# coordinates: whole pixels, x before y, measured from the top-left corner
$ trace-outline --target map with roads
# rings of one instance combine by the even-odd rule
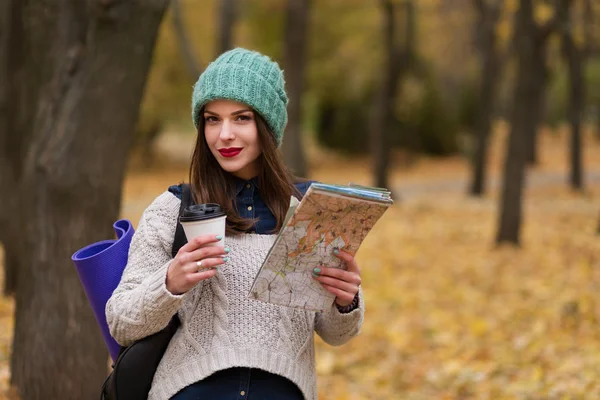
[[[248,297],[266,302],[285,306],[320,311],[327,309],[332,306],[335,296],[323,288],[320,283],[312,278],[312,269],[321,266],[345,268],[344,264],[333,254],[334,249],[339,249],[354,255],[368,233],[391,204],[361,199],[314,189],[310,187],[304,198],[280,233],[255,279]]]

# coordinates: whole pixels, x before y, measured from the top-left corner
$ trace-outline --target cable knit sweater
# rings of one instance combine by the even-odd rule
[[[163,329],[176,312],[182,323],[171,341],[157,369],[148,400],[161,400],[168,399],[186,386],[203,379],[217,371],[233,367],[259,368],[286,377],[298,385],[307,400],[317,400],[313,331],[317,332],[324,341],[332,345],[341,345],[360,332],[364,313],[364,302],[359,291],[359,308],[345,314],[340,313],[335,306],[321,313],[277,306],[249,299],[247,295],[255,276],[275,239],[275,235],[246,234],[225,237],[223,244],[231,249],[227,263],[219,267],[215,277],[202,281],[184,295],[173,295],[166,288],[166,273],[171,260],[171,249],[181,200],[165,191],[145,210],[131,243],[128,261],[120,283],[106,305],[106,315],[111,334],[121,345],[126,345]]]

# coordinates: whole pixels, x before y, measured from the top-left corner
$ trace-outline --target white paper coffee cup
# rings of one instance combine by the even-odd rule
[[[220,208],[219,204],[209,203],[207,204],[199,204],[191,206],[185,209],[180,218],[180,222],[184,230],[187,240],[190,241],[199,236],[204,235],[219,235],[225,238],[226,222],[226,214]],[[218,241],[210,245],[220,245]]]

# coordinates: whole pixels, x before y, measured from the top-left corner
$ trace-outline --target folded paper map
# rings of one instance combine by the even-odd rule
[[[345,186],[314,183],[309,188],[300,203],[293,197],[284,225],[255,278],[248,297],[254,299],[278,305],[319,311],[327,309],[332,306],[335,296],[323,288],[321,283],[312,278],[312,269],[321,266],[345,268],[344,263],[332,254],[336,248],[354,255],[371,229],[393,202],[387,189],[365,187],[352,184]]]

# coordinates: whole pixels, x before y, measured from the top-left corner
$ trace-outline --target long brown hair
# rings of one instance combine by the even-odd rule
[[[192,157],[189,174],[189,179],[194,200],[197,203],[218,203],[227,215],[226,233],[233,235],[239,234],[251,228],[256,220],[243,219],[239,214],[235,203],[236,187],[236,178],[226,171],[222,169],[208,147],[205,137],[203,110],[200,110],[196,143]],[[258,180],[259,194],[276,219],[276,226],[273,232],[278,232],[281,228],[289,206],[290,196],[299,194],[294,185],[295,180],[300,180],[292,176],[284,164],[278,151],[274,135],[260,114],[254,112],[260,146],[262,151],[257,159],[259,167]]]

